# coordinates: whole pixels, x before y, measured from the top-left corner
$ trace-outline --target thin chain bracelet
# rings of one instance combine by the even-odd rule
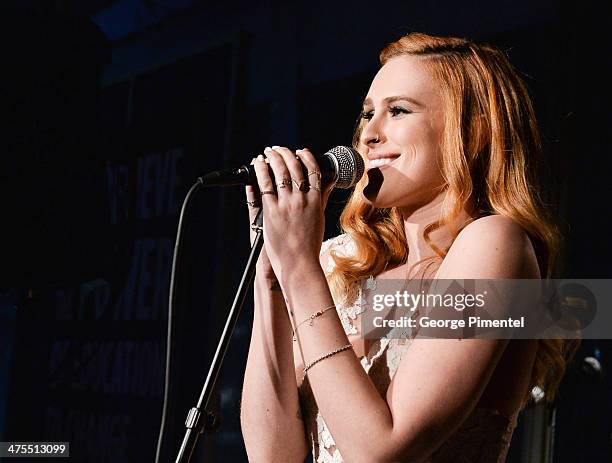
[[[318,311],[312,314],[304,320],[297,324],[293,330],[293,340],[296,341],[296,332],[298,328],[298,327],[307,322],[309,322],[309,326],[312,326],[314,318],[320,316],[327,311],[336,308],[336,307],[337,306],[333,305],[331,306],[326,308]]]
[[[352,348],[352,346],[350,343],[348,344],[340,347],[332,351],[327,353],[312,361],[309,364],[305,366],[303,371],[305,376],[309,369],[317,363],[325,359],[345,350]]]

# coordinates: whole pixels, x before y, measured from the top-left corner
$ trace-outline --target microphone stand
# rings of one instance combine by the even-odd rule
[[[174,463],[188,463],[190,460],[197,443],[200,434],[205,433],[210,434],[218,429],[219,419],[215,412],[209,409],[214,388],[216,384],[223,360],[248,290],[252,282],[255,272],[255,266],[263,245],[263,208],[260,209],[251,227],[256,233],[246,265],[216,350],[202,390],[196,406],[189,410],[185,423],[186,429],[184,437],[176,459]],[[202,421],[202,411],[206,415]]]

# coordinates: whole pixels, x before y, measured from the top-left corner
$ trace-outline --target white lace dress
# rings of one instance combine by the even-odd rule
[[[511,417],[507,417],[492,409],[476,408],[448,440],[427,459],[428,463],[499,463],[505,461],[513,431],[516,426],[518,412]],[[360,360],[364,369],[383,398],[385,398],[388,387],[398,367],[404,352],[409,348],[412,341],[411,333],[405,331],[401,333],[394,333],[374,342],[367,353]],[[311,442],[313,461],[317,463],[343,463],[344,461],[320,413],[306,375],[299,387],[299,396],[307,434]],[[357,299],[347,306],[337,305],[337,311],[347,336],[358,334],[357,319],[365,309],[363,300],[360,292]],[[352,252],[352,242],[347,235],[341,235],[323,243],[321,254],[327,253],[331,250],[347,255]],[[333,261],[330,256],[329,262],[324,270],[328,272],[333,269]]]

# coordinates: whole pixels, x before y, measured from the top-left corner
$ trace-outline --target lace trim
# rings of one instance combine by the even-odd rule
[[[364,312],[366,302],[362,295],[361,288],[355,301],[336,301],[337,312],[347,336],[359,333],[355,323],[360,314]],[[354,243],[347,234],[343,234],[325,241],[321,247],[321,254],[327,254],[327,260],[323,269],[327,275],[332,272],[334,268],[334,261],[331,255],[331,251],[339,255],[346,256],[351,255],[355,249]]]

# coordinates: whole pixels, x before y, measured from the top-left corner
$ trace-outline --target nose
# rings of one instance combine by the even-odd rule
[[[383,135],[383,131],[381,126],[379,122],[375,115],[373,118],[366,122],[362,129],[360,139],[360,143],[370,148],[381,142],[381,138]]]

